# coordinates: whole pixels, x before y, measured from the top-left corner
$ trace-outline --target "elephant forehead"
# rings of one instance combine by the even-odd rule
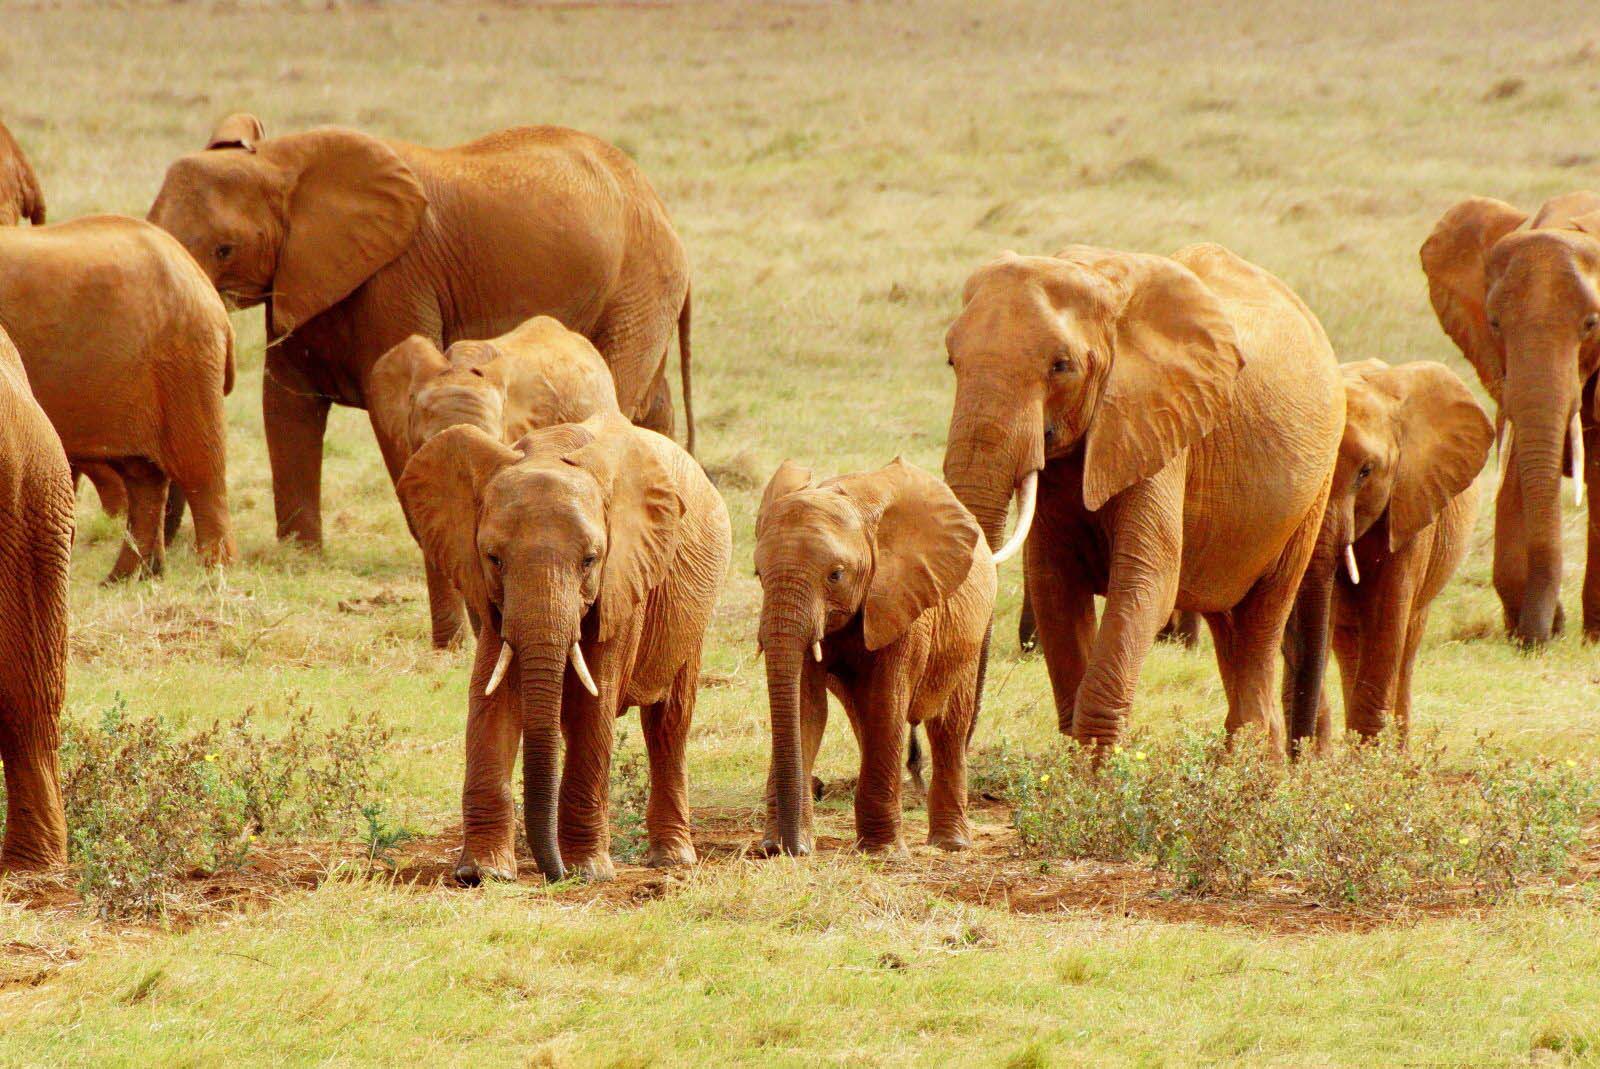
[[[485,494],[484,515],[512,523],[533,523],[553,527],[573,526],[589,530],[603,527],[604,504],[599,485],[586,471],[570,465],[553,465],[545,461],[527,461],[506,468],[490,482]]]
[[[812,553],[825,556],[833,556],[855,550],[864,539],[864,526],[858,508],[840,492],[826,485],[819,488],[797,492],[779,500],[770,507],[757,548],[758,562],[779,553]]]
[[[1591,284],[1583,277],[1600,267],[1600,244],[1582,234],[1551,230],[1540,230],[1510,235],[1497,244],[1488,265],[1493,288],[1491,300],[1497,303],[1511,301],[1566,302],[1592,293]]]
[[[974,296],[950,330],[947,343],[952,355],[979,351],[992,352],[1004,355],[1053,350],[1076,341],[1082,343],[1085,324],[1104,312],[1088,290],[1062,290],[1060,300],[1037,280],[1030,280],[1019,284],[1006,283],[983,286]]]

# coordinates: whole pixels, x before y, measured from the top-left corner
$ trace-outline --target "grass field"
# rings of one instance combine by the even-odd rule
[[[1071,865],[1046,891],[1010,853],[1003,813],[990,806],[974,857],[866,861],[830,851],[807,862],[743,860],[765,767],[768,730],[750,556],[753,515],[765,477],[787,456],[832,474],[906,457],[937,471],[953,387],[941,344],[966,274],[1002,248],[1045,253],[1071,240],[1162,253],[1199,239],[1216,240],[1284,277],[1319,314],[1343,359],[1442,359],[1472,378],[1430,313],[1415,251],[1441,210],[1470,192],[1532,206],[1553,193],[1599,185],[1600,25],[1589,2],[1448,2],[1096,3],[408,5],[0,5],[0,113],[33,159],[55,220],[95,211],[146,212],[169,159],[199,145],[216,117],[247,108],[278,132],[329,122],[439,145],[519,122],[556,122],[598,133],[634,154],[666,200],[693,258],[700,451],[735,517],[735,562],[712,633],[689,764],[705,866],[664,876],[625,866],[611,887],[546,890],[532,881],[471,891],[335,877],[156,925],[100,921],[84,907],[0,905],[0,1064],[458,1064],[599,1065],[1558,1064],[1600,1060],[1600,921],[1585,884],[1493,909],[1371,918],[1167,902],[1142,879]],[[230,411],[230,494],[243,559],[220,580],[197,567],[188,526],[161,582],[100,588],[121,534],[83,490],[74,576],[69,716],[92,719],[114,703],[196,727],[252,709],[269,726],[304,704],[329,723],[376,710],[393,729],[385,808],[425,837],[405,855],[422,872],[443,872],[457,824],[467,653],[428,650],[420,565],[362,412],[338,408],[329,426],[323,556],[277,545],[260,415],[261,313],[239,314],[243,369]],[[1470,559],[1437,606],[1418,670],[1415,719],[1456,749],[1489,732],[1510,752],[1592,760],[1600,749],[1600,655],[1569,635],[1538,656],[1519,655],[1501,638],[1483,523]],[[1055,724],[1042,663],[1018,657],[1012,632],[1020,575],[1003,572],[999,637],[979,745],[1044,743]],[[1134,718],[1150,731],[1219,725],[1224,704],[1208,644],[1197,654],[1159,647],[1146,667]],[[854,775],[854,744],[837,717],[819,767],[825,781]],[[1576,619],[1581,515],[1568,508],[1567,615]],[[847,828],[848,800],[827,807],[830,829]]]

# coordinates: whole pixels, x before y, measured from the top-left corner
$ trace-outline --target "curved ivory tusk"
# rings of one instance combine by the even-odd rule
[[[1504,484],[1509,468],[1510,457],[1514,435],[1514,426],[1508,419],[1504,425],[1500,440],[1499,467],[1496,486],[1498,491]]]
[[[993,560],[996,565],[1003,563],[1015,555],[1025,543],[1035,512],[1038,472],[1034,471],[1026,475],[1020,487],[1021,501],[1019,507],[1019,515],[1016,528],[1011,539],[994,554]]]
[[[592,696],[599,697],[600,693],[586,664],[579,643],[575,641],[572,645],[570,652],[570,661],[575,672],[586,689]]]
[[[1575,410],[1569,426],[1570,443],[1573,458],[1574,486],[1574,506],[1581,506],[1583,501],[1585,466],[1584,446],[1579,412]]]
[[[485,697],[491,696],[502,682],[511,662],[513,651],[509,643],[503,641],[498,658],[484,692]]]
[[[1344,561],[1349,578],[1353,584],[1359,585],[1360,581],[1359,571],[1353,549],[1353,545],[1347,544],[1344,550]]]
[[[811,650],[814,660],[819,663],[822,661],[822,648],[819,640],[813,642]]]

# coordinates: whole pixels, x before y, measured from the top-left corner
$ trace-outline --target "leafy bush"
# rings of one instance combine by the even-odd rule
[[[649,767],[646,755],[636,750],[625,755],[615,766],[610,787],[610,808],[613,830],[609,853],[615,861],[626,863],[638,862],[646,855],[648,844],[646,817],[649,795]],[[626,737],[625,731],[616,741],[619,750]]]
[[[975,762],[974,783],[989,785],[1014,805],[1014,822],[1026,850],[1035,855],[1149,863],[1173,876],[1180,890],[1194,894],[1246,895],[1268,878],[1297,881],[1318,901],[1331,905],[1394,903],[1466,886],[1488,896],[1508,895],[1529,878],[1563,872],[1600,797],[1600,784],[1574,761],[1510,759],[1480,740],[1461,769],[1446,768],[1442,748],[1432,739],[1402,750],[1393,740],[1335,746],[1330,753],[1290,765],[1273,760],[1257,737],[1241,736],[1230,746],[1224,736],[1188,733],[1162,743],[1137,737],[1098,756],[1068,740],[1037,756],[1003,746]]]
[[[307,836],[329,836],[348,832],[376,785],[376,767],[390,735],[371,715],[321,732],[313,727],[311,708],[294,709],[286,731],[268,737],[254,728],[252,712],[181,738],[164,719],[130,719],[120,698],[96,723],[69,718],[62,721],[62,777],[69,836],[69,854],[83,895],[107,915],[155,915],[167,909],[186,878],[242,867],[258,842]]]

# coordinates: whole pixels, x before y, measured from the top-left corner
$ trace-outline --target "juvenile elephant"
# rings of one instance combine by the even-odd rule
[[[46,207],[43,193],[35,173],[21,148],[3,122],[0,122],[0,226],[16,225],[25,220],[35,225],[43,225],[46,220]]]
[[[775,473],[763,496],[757,523],[755,566],[764,592],[759,638],[766,661],[773,740],[764,849],[804,855],[813,849],[811,776],[827,717],[827,691],[835,693],[846,711],[862,749],[855,799],[857,846],[863,850],[902,849],[899,753],[909,725],[926,725],[933,766],[928,800],[930,844],[955,851],[970,845],[966,811],[966,748],[978,713],[981,661],[995,598],[996,571],[978,525],[943,482],[900,459],[876,471],[846,475],[817,484],[808,470],[786,461]]]
[[[1447,210],[1421,248],[1421,259],[1439,323],[1472,365],[1497,407],[1510,456],[1496,500],[1493,579],[1509,634],[1525,645],[1544,644],[1565,625],[1559,597],[1562,572],[1560,482],[1564,473],[1574,477],[1574,502],[1581,504],[1585,482],[1589,490],[1586,574],[1582,594],[1584,636],[1600,640],[1600,459],[1600,395],[1595,387],[1600,361],[1600,193],[1577,192],[1548,200],[1533,217],[1499,200],[1474,196]]]
[[[72,490],[67,458],[46,416],[33,399],[19,355],[4,331],[0,328],[0,652],[0,759],[3,763],[7,806],[4,844],[0,851],[0,871],[43,868],[66,861],[66,832],[58,768],[59,717],[64,698],[67,651],[68,576],[74,529]]]
[[[1402,740],[1408,730],[1413,663],[1425,630],[1429,606],[1465,557],[1478,510],[1477,480],[1494,437],[1492,425],[1461,380],[1443,364],[1421,361],[1393,367],[1376,359],[1341,367],[1347,392],[1346,422],[1319,545],[1304,578],[1285,648],[1289,663],[1284,689],[1292,736],[1298,745],[1314,735],[1325,744],[1332,730],[1322,690],[1330,630],[1344,688],[1346,729],[1370,737],[1380,732],[1392,714]]]
[[[1343,390],[1329,342],[1311,311],[1281,281],[1216,245],[1196,245],[1169,258],[1074,246],[1053,257],[1001,256],[967,280],[962,312],[945,339],[957,386],[944,463],[945,479],[998,547],[1011,498],[1020,494],[1021,513],[1013,539],[995,554],[1003,562],[1026,541],[1026,581],[1054,694],[1059,728],[1083,741],[1110,742],[1118,737],[1149,647],[1175,608],[1203,613],[1212,632],[1228,706],[1227,728],[1258,725],[1281,752],[1285,741],[1277,675],[1282,632],[1321,524],[1344,418]],[[1107,600],[1097,629],[1094,602],[1097,593]]]
[[[591,343],[551,317],[536,317],[497,339],[456,342],[443,355],[429,339],[415,335],[386,353],[372,369],[369,409],[374,424],[385,426],[380,438],[400,453],[390,461],[392,469],[403,470],[410,457],[428,440],[451,425],[470,424],[508,445],[536,430],[606,414],[620,415],[610,371]],[[460,633],[463,619],[461,596],[449,585],[438,562],[425,559],[434,645],[445,647]]]
[[[614,720],[630,707],[639,706],[650,769],[647,865],[664,866],[696,861],[689,825],[685,744],[693,711],[704,636],[732,550],[727,508],[697,463],[667,438],[612,416],[537,431],[510,447],[472,426],[451,427],[425,443],[409,461],[397,490],[428,555],[440,562],[481,622],[469,689],[463,847],[455,874],[462,882],[515,877],[511,777],[519,738],[523,744],[525,817],[528,840],[541,872],[553,882],[572,870],[590,879],[610,878],[608,795]],[[559,751],[564,736],[567,756],[557,795]]]
[[[674,327],[678,335],[689,447],[694,447],[689,395],[690,281],[684,250],[659,198],[634,163],[617,148],[584,133],[556,127],[511,128],[458,147],[435,150],[332,126],[266,139],[250,115],[225,119],[205,149],[172,163],[148,218],[177,236],[235,308],[265,304],[269,339],[264,371],[263,409],[279,536],[320,545],[322,443],[330,404],[369,408],[372,368],[382,355],[413,334],[444,348],[462,339],[495,337],[534,315],[549,315],[591,339],[611,367],[621,410],[635,421],[670,434],[673,416],[664,371]],[[402,474],[380,422],[373,422],[393,479]]]
[[[49,417],[73,465],[104,464],[113,468],[127,488],[128,535],[109,579],[161,572],[164,559],[162,516],[170,481],[183,489],[193,506],[199,555],[208,566],[233,562],[235,551],[227,503],[224,395],[231,391],[234,373],[234,335],[226,312],[207,278],[173,237],[144,222],[121,216],[92,216],[39,228],[0,228],[0,323],[16,343],[37,401]]]

